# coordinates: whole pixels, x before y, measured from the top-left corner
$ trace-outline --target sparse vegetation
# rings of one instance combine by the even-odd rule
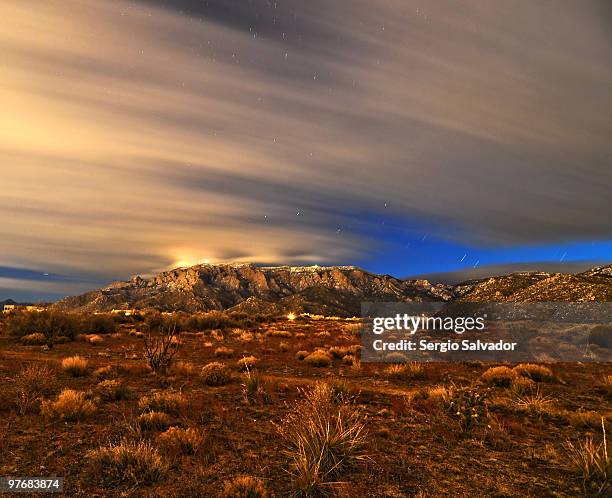
[[[100,476],[103,482],[111,484],[117,484],[128,481],[137,485],[147,485],[157,482],[166,474],[168,467],[157,449],[153,447],[151,443],[144,441],[134,442],[124,441],[116,445],[110,445],[88,452],[87,457],[90,462],[93,476]]]
[[[177,322],[171,322],[167,323],[162,321],[158,326],[156,322],[149,324],[147,332],[144,336],[144,345],[145,355],[152,370],[157,373],[165,373],[171,365],[174,357],[179,349],[179,343],[175,341],[177,332]],[[156,334],[154,330],[160,330]]]
[[[607,437],[602,417],[603,442],[596,444],[591,436],[587,436],[584,440],[580,440],[576,442],[568,441],[566,444],[566,452],[570,463],[580,474],[583,480],[584,491],[588,494],[592,493],[609,496],[608,494],[612,489],[612,457],[608,452]]]
[[[227,366],[219,362],[212,362],[203,367],[200,375],[204,383],[209,386],[222,386],[230,382],[231,378],[231,372]]]
[[[55,401],[43,401],[41,408],[41,413],[50,418],[70,422],[74,422],[83,420],[88,417],[92,416],[96,410],[95,404],[87,398],[84,392],[77,391],[70,389],[64,389],[59,395]]]
[[[334,396],[332,388],[329,384],[317,383],[313,389],[304,393],[304,399],[277,427],[279,433],[286,443],[285,453],[290,461],[289,472],[293,479],[293,488],[296,495],[305,496],[317,496],[325,493],[326,486],[333,485],[344,470],[352,464],[367,458],[365,451],[367,432],[364,420],[358,408],[346,400],[339,400]]]
[[[554,379],[554,375],[550,368],[541,365],[533,364],[519,364],[513,369],[516,374],[523,377],[528,378],[536,382],[546,382],[550,381]]]
[[[172,421],[171,417],[166,413],[158,411],[150,411],[140,414],[136,419],[137,424],[141,429],[148,430],[164,431],[171,425]]]
[[[470,433],[476,428],[486,424],[488,414],[488,410],[486,402],[489,394],[488,390],[481,390],[470,387],[461,387],[454,390],[449,402],[448,409],[451,415],[457,422],[462,433]]]
[[[89,365],[88,360],[78,355],[74,356],[63,359],[61,364],[63,371],[74,377],[79,377],[88,375],[89,371]]]
[[[187,401],[183,394],[179,392],[168,391],[164,392],[160,392],[140,398],[138,405],[140,412],[151,411],[163,412],[175,416],[179,416],[187,406]]]
[[[115,401],[129,399],[131,396],[131,391],[122,381],[109,379],[108,380],[104,380],[98,383],[96,387],[96,392],[102,401]]]
[[[191,428],[184,429],[177,427],[171,427],[159,436],[162,443],[176,451],[183,454],[192,455],[196,454],[200,447],[202,446],[204,439],[202,435],[198,430]]]
[[[225,481],[223,489],[220,494],[220,498],[270,498],[262,480],[248,476],[242,476],[226,482]]]
[[[394,365],[360,363],[360,345],[344,331],[347,322],[320,318],[257,324],[246,328],[227,327],[196,332],[185,328],[190,315],[175,313],[146,318],[116,319],[119,335],[99,333],[104,342],[94,349],[85,339],[94,332],[82,325],[81,340],[60,346],[56,337],[54,349],[26,346],[14,336],[0,335],[0,475],[56,474],[70,477],[70,490],[90,496],[218,496],[229,483],[239,482],[243,473],[261,477],[264,491],[271,496],[396,496],[409,495],[514,496],[545,491],[561,496],[609,495],[604,469],[603,442],[612,425],[612,371],[610,365],[592,362],[545,365],[555,378],[529,364],[513,367],[509,388],[487,383],[480,375],[491,366],[481,362],[418,363],[415,376],[410,363]],[[181,346],[164,375],[154,375],[142,353],[142,341],[132,334],[151,326],[153,335],[173,320],[181,323]],[[86,359],[91,377],[73,377],[60,366],[63,359],[76,356]],[[587,464],[575,465],[564,442],[598,457],[581,457]],[[328,366],[321,368],[302,360],[312,353],[324,355]],[[235,350],[230,360],[218,360],[214,353],[217,346]],[[286,338],[266,334],[279,328],[292,334]],[[104,469],[97,467],[103,459],[92,455],[104,449]],[[368,427],[367,437],[353,427]],[[426,377],[417,371],[424,365]]]
[[[309,365],[315,367],[328,367],[332,364],[332,359],[330,355],[323,351],[314,351],[304,358],[304,361]]]
[[[504,366],[490,368],[483,373],[481,377],[482,381],[486,384],[491,386],[502,387],[510,387],[517,375],[515,371],[508,367]]]

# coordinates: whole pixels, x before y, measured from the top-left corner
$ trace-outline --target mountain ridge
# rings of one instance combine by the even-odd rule
[[[195,312],[217,310],[226,310],[250,312],[283,312],[288,310],[340,316],[359,315],[362,301],[471,301],[475,302],[508,301],[612,301],[612,266],[599,266],[578,274],[570,274],[539,272],[519,272],[482,279],[471,280],[454,285],[446,284],[433,284],[423,279],[402,279],[391,276],[372,273],[355,266],[258,266],[248,263],[204,264],[168,270],[147,278],[137,276],[129,280],[114,282],[103,288],[63,299],[53,306],[58,309],[91,312],[109,311],[113,309],[152,308],[162,311],[178,311]]]

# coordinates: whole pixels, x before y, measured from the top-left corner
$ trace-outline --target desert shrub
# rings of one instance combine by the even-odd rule
[[[33,364],[24,368],[15,376],[14,383],[15,390],[13,401],[20,415],[24,415],[38,406],[44,395],[50,392],[53,381],[55,376],[50,368],[43,364]]]
[[[204,438],[198,430],[191,428],[184,429],[177,427],[171,427],[159,436],[161,442],[167,446],[183,454],[194,455],[202,445]]]
[[[138,403],[139,410],[142,412],[149,411],[155,411],[167,413],[167,414],[177,416],[181,414],[187,405],[187,399],[179,392],[168,391],[164,392],[159,392],[154,394],[141,397]]]
[[[533,364],[519,364],[513,369],[516,374],[523,377],[528,378],[536,382],[544,382],[553,380],[554,376],[550,368],[541,365]]]
[[[310,352],[306,351],[301,350],[303,351],[298,351],[296,354],[296,359],[299,361],[301,361],[305,359],[309,354],[309,353]]]
[[[63,371],[74,377],[78,377],[87,375],[89,371],[88,360],[80,356],[76,355],[77,356],[68,357],[62,360],[61,364]]]
[[[172,421],[171,417],[167,413],[155,411],[152,411],[143,413],[136,418],[136,421],[139,427],[144,430],[151,430],[164,431],[171,425]]]
[[[170,373],[174,375],[183,376],[187,377],[197,375],[198,369],[193,363],[180,361],[172,364],[170,368]]]
[[[231,378],[231,373],[228,367],[219,362],[212,362],[203,367],[200,374],[204,383],[209,386],[221,386],[230,382]]]
[[[515,378],[517,374],[513,370],[508,367],[504,366],[497,367],[492,367],[487,370],[482,374],[481,379],[484,383],[491,386],[504,387],[510,387]]]
[[[518,396],[527,394],[536,390],[537,385],[534,381],[527,377],[519,376],[513,380],[511,387],[511,391],[514,396]]]
[[[177,342],[177,335],[179,332],[176,321],[162,319],[161,325],[157,326],[149,325],[144,336],[144,353],[152,370],[157,373],[166,373],[179,349],[180,342]]]
[[[609,493],[612,489],[612,457],[608,454],[607,443],[607,437],[602,418],[603,441],[599,444],[595,443],[591,435],[584,440],[576,442],[567,441],[565,445],[566,452],[569,462],[580,474],[583,480],[583,486],[586,494],[596,494],[609,497]]]
[[[275,337],[288,338],[292,337],[292,333],[288,331],[282,330],[271,329],[266,332],[266,335],[270,337]]]
[[[319,383],[310,391],[304,392],[304,400],[277,425],[277,429],[285,444],[284,452],[291,462],[289,472],[292,477],[295,493],[304,496],[316,496],[322,494],[326,486],[339,476],[342,471],[352,464],[365,459],[366,455],[364,450],[367,438],[367,432],[363,416],[355,405],[345,400],[337,401],[329,384]]]
[[[115,370],[112,365],[106,365],[108,366],[101,367],[97,369],[93,372],[94,377],[99,381],[106,380],[111,378],[115,376],[116,374]]]
[[[448,405],[448,410],[451,415],[458,423],[461,432],[466,433],[472,432],[476,428],[485,424],[488,416],[488,412],[486,402],[489,392],[488,390],[480,390],[469,387],[455,388]]]
[[[251,355],[251,356],[244,357],[240,359],[237,363],[239,368],[243,370],[251,369],[255,367],[258,361],[256,357]]]
[[[332,359],[330,355],[323,351],[315,351],[304,358],[304,360],[308,365],[316,367],[327,367],[331,365]]]
[[[112,315],[106,314],[92,314],[83,320],[82,330],[87,333],[97,335],[111,334],[116,332],[118,323]]]
[[[361,333],[362,327],[363,326],[359,323],[349,323],[343,325],[343,331],[346,335],[355,337],[359,337]]]
[[[452,386],[449,387],[445,386],[440,385],[436,386],[427,388],[427,398],[434,404],[445,406],[450,404],[454,394],[454,387]]]
[[[135,442],[124,441],[116,445],[112,445],[89,451],[87,456],[92,468],[92,474],[101,477],[104,482],[111,483],[132,482],[137,485],[146,485],[159,481],[165,474],[167,470],[167,465],[158,451],[148,442],[143,441]]]
[[[408,363],[391,365],[384,370],[384,375],[389,378],[399,380],[415,380],[424,379],[426,376],[425,368],[423,364],[416,362],[412,362]]]
[[[328,350],[331,355],[334,359],[341,359],[348,354],[348,349],[345,347],[341,347],[335,346],[337,347],[332,347]]]
[[[100,398],[105,401],[113,401],[129,399],[131,396],[131,391],[124,383],[118,380],[112,380],[103,380],[96,385],[96,392]]]
[[[103,338],[99,335],[95,334],[90,334],[92,335],[87,335],[86,338],[87,342],[92,345],[99,345],[103,343],[104,342]]]
[[[29,334],[22,336],[20,340],[22,344],[27,345],[43,345],[47,344],[47,339],[44,334],[40,333],[32,333],[34,334]]]
[[[21,312],[13,313],[6,318],[5,328],[8,335],[17,338],[37,333],[44,335],[48,347],[53,347],[56,338],[60,336],[66,336],[72,341],[77,334],[81,324],[81,318],[77,315],[49,310],[38,312]]]
[[[223,346],[215,349],[214,354],[216,357],[221,358],[231,358],[234,354],[234,350],[230,348],[224,347]]]
[[[355,360],[355,357],[351,355],[345,355],[342,359],[342,363],[346,365],[352,365],[354,360]]]
[[[270,498],[262,480],[248,476],[242,476],[226,482],[225,481],[223,489],[219,495],[220,498]]]
[[[64,389],[58,396],[55,401],[43,401],[41,408],[41,413],[50,418],[65,421],[79,421],[91,416],[95,412],[96,408],[95,404],[90,400],[88,400],[85,393],[69,389]]]
[[[612,395],[612,375],[607,375],[605,376],[604,376],[601,383],[600,388],[605,394]]]

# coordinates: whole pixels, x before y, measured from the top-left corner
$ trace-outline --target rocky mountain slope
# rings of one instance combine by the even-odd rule
[[[222,264],[218,265],[201,265],[164,272],[150,278],[136,277],[130,281],[114,283],[105,288],[74,297],[65,298],[54,306],[59,309],[91,312],[133,308],[143,309],[154,308],[163,311],[188,311],[229,310],[249,312],[284,312],[288,310],[342,316],[359,315],[361,301],[451,301],[474,302],[549,301],[612,301],[612,266],[599,267],[580,274],[553,274],[541,272],[524,272],[461,283],[457,285],[432,284],[425,280],[398,279],[391,276],[373,274],[353,266],[321,267],[259,267],[249,264]]]
[[[254,312],[281,311],[286,309],[326,314],[356,315],[360,313],[360,302],[367,300],[390,301],[433,300],[450,300],[453,296],[450,287],[439,284],[433,285],[424,280],[402,280],[386,275],[376,275],[355,267],[346,266],[330,267],[259,267],[249,264],[221,264],[217,265],[200,265],[168,271],[147,279],[138,277],[126,282],[117,282],[105,288],[62,300],[56,304],[56,308],[85,311],[105,311],[124,308],[154,308],[164,311],[180,310],[189,312],[231,309]]]

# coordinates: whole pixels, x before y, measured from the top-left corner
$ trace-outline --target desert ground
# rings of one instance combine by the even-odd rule
[[[152,371],[145,349],[171,330],[162,323],[173,317],[140,319],[106,317],[108,326],[98,327],[97,333],[79,332],[70,340],[55,336],[50,349],[43,335],[12,331],[5,316],[0,341],[0,476],[64,476],[64,496],[221,497],[298,496],[379,497],[429,496],[546,497],[604,495],[609,492],[611,462],[603,445],[612,423],[612,365],[604,364],[499,365],[478,363],[366,364],[359,360],[359,322],[350,320],[301,317],[249,320],[207,314],[184,318],[167,351],[172,363]]]

